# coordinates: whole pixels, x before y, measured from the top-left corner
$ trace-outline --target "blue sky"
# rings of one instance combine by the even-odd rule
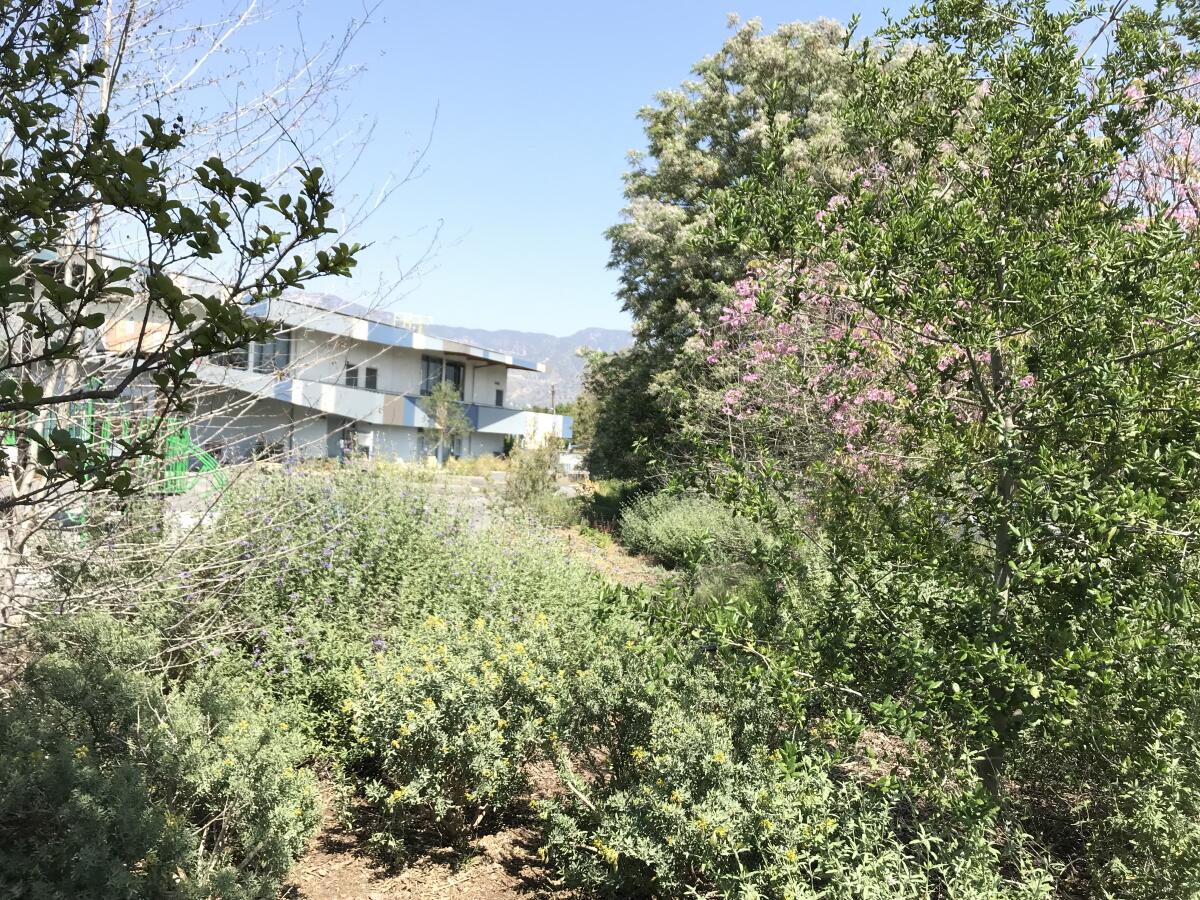
[[[609,248],[602,232],[619,218],[627,150],[644,146],[636,112],[660,90],[679,85],[697,60],[715,51],[728,35],[727,13],[761,18],[768,28],[781,22],[829,17],[845,20],[853,10],[834,3],[761,1],[752,6],[706,0],[589,3],[386,0],[351,52],[367,68],[342,103],[344,121],[375,119],[375,131],[356,168],[338,183],[344,200],[367,196],[407,169],[415,152],[433,135],[420,177],[399,189],[354,237],[371,243],[353,281],[321,286],[349,298],[369,301],[380,281],[392,282],[419,258],[440,222],[440,237],[433,257],[388,300],[392,309],[430,315],[439,323],[486,328],[513,328],[565,335],[588,326],[623,328],[630,324],[615,295],[616,274],[606,268]],[[314,0],[302,17],[305,35],[331,34],[354,12],[357,4]],[[879,13],[864,13],[864,26],[876,26]]]

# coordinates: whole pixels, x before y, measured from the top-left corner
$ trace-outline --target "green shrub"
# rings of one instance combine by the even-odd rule
[[[538,804],[546,829],[546,857],[574,883],[603,896],[721,896],[745,898],[984,897],[1047,897],[1054,881],[1022,850],[1023,837],[1013,832],[1003,853],[990,842],[994,820],[981,793],[968,783],[949,791],[923,783],[905,784],[885,766],[871,770],[864,759],[857,770],[839,760],[826,740],[808,738],[792,729],[801,747],[787,739],[766,694],[752,689],[739,699],[696,669],[686,669],[677,687],[661,686],[652,703],[636,681],[627,682],[612,714],[625,723],[616,740],[602,745],[603,768],[576,775],[579,764],[563,754],[562,776],[574,789]],[[969,782],[970,771],[960,767],[955,774]]]
[[[568,699],[567,650],[543,613],[527,624],[480,617],[471,622],[435,616],[399,637],[395,648],[382,648],[358,680],[360,689],[343,703],[351,722],[350,766],[364,775],[362,791],[384,814],[381,841],[421,823],[433,823],[455,837],[490,813],[505,810],[527,787],[526,766],[547,753],[560,705]]]
[[[134,897],[233,898],[271,897],[319,819],[314,778],[298,766],[308,749],[281,711],[247,685],[236,686],[200,678],[175,686],[139,670],[158,648],[108,617],[87,617],[61,623],[12,696],[0,708],[0,893],[14,897]]]
[[[554,526],[567,526],[579,521],[578,505],[573,499],[557,493],[557,474],[559,470],[559,448],[551,442],[538,447],[518,449],[512,454],[503,496],[510,508],[522,511],[537,521]]]
[[[738,559],[750,554],[760,536],[758,529],[746,520],[735,518],[733,511],[713,499],[699,495],[661,492],[641,496],[625,507],[621,517],[620,533],[623,543],[635,552],[647,555],[670,567],[694,566],[704,559]]]
[[[579,535],[600,549],[606,549],[610,547],[615,543],[611,533],[589,525],[586,522],[579,525]]]
[[[581,517],[577,502],[572,498],[556,492],[533,495],[523,503],[522,508],[530,517],[541,524],[553,527],[568,527],[578,523]]]
[[[452,475],[467,476],[487,476],[494,472],[506,472],[510,466],[508,458],[488,453],[475,456],[463,458],[452,457],[445,462],[442,468],[443,473]]]
[[[636,483],[612,479],[583,482],[582,509],[584,516],[591,525],[604,528],[610,528],[618,526],[622,511],[639,493]]]

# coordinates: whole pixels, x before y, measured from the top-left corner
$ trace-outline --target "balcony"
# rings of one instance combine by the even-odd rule
[[[431,422],[420,406],[421,396],[295,377],[285,370],[263,373],[205,363],[196,366],[197,377],[207,385],[235,390],[265,399],[273,399],[370,425],[397,426],[420,428],[431,427]],[[572,420],[568,417],[484,404],[467,403],[463,406],[475,432],[523,436],[551,434],[570,439]]]

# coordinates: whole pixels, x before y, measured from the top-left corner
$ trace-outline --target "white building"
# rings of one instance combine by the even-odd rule
[[[350,451],[395,460],[417,461],[433,453],[439,440],[420,402],[438,382],[448,381],[457,387],[473,431],[453,443],[452,454],[465,457],[502,452],[506,437],[538,443],[550,436],[571,438],[571,417],[524,411],[506,405],[508,370],[544,371],[543,365],[496,351],[426,335],[416,327],[404,327],[391,317],[353,312],[350,304],[334,309],[290,296],[253,309],[252,314],[281,324],[275,340],[197,367],[197,374],[204,387],[192,425],[193,439],[221,459],[232,460],[263,452],[297,458],[339,457]]]

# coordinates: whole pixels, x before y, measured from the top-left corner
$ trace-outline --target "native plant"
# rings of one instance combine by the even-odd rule
[[[640,109],[647,150],[630,154],[621,221],[606,232],[611,244],[610,266],[619,274],[618,297],[635,319],[635,346],[617,355],[591,359],[585,390],[592,392],[586,415],[593,437],[588,464],[594,476],[649,482],[658,463],[675,456],[674,440],[688,415],[678,404],[687,397],[688,385],[677,376],[685,344],[695,331],[688,310],[714,315],[730,298],[730,284],[754,258],[751,248],[730,242],[697,252],[695,244],[711,227],[707,194],[757,176],[761,153],[774,148],[788,168],[818,173],[830,185],[840,184],[854,165],[848,153],[841,110],[854,76],[842,50],[846,28],[831,20],[786,23],[767,33],[758,19],[741,22],[730,16],[731,34],[717,52],[697,62],[690,78],[675,88],[657,93],[654,103]]]
[[[819,635],[827,678],[855,685],[879,724],[965,745],[992,802],[1021,807],[1014,794],[1036,792],[1055,812],[1024,810],[1031,820],[1066,815],[1086,802],[1097,817],[1079,825],[1093,885],[1113,896],[1157,896],[1194,891],[1194,838],[1188,826],[1173,839],[1127,811],[1131,796],[1167,794],[1158,816],[1183,822],[1197,811],[1196,672],[1195,564],[1189,549],[1197,530],[1197,311],[1196,235],[1180,205],[1191,187],[1145,177],[1135,197],[1120,189],[1132,169],[1153,158],[1165,109],[1188,124],[1196,60],[1189,47],[1195,24],[1187,9],[1064,8],[1021,0],[987,8],[955,2],[917,11],[856,52],[855,84],[846,112],[863,166],[840,193],[764,160],[764,173],[715,199],[715,217],[738,245],[790,232],[794,247],[753,277],[696,349],[699,364],[728,367],[722,410],[733,422],[790,421],[809,439],[802,454],[724,449],[717,481],[797,539],[816,525],[828,568],[830,617]],[[811,519],[798,520],[783,498],[802,499]]]
[[[625,507],[620,518],[620,534],[622,542],[633,551],[649,556],[669,567],[695,566],[704,560],[720,560],[727,563],[745,558],[753,552],[757,536],[754,524],[736,518],[732,509],[705,495],[695,494],[676,494],[665,492],[641,495]]]
[[[39,631],[39,654],[0,708],[0,887],[8,897],[272,897],[319,818],[314,777],[301,766],[308,749],[287,712],[249,682],[218,682],[203,674],[183,684],[140,670],[160,647],[142,629],[98,613],[69,620]]]

